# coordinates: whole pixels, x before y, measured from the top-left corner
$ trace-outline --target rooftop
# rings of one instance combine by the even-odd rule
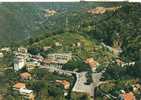
[[[25,73],[20,73],[20,77],[23,79],[29,79],[31,76],[31,74],[27,72],[23,72]]]
[[[26,88],[26,87],[25,83],[21,83],[20,82],[16,83],[13,87],[17,89]]]
[[[68,89],[70,86],[70,82],[66,80],[57,80],[55,81],[63,85],[64,85],[64,89]]]
[[[92,68],[96,68],[96,67],[98,63],[98,62],[93,59],[93,58],[89,58],[85,60],[86,65],[87,64]]]

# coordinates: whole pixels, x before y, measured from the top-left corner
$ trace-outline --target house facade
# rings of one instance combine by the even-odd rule
[[[22,57],[16,57],[14,60],[14,69],[15,71],[19,71],[21,69],[25,66],[25,59]]]
[[[47,57],[49,60],[59,64],[64,64],[68,62],[70,59],[71,61],[72,55],[71,53],[54,53],[52,54],[48,54],[48,57]]]
[[[18,48],[18,50],[13,52],[14,54],[14,69],[15,71],[19,71],[21,69],[25,66],[26,59],[27,59],[29,55],[28,56],[27,49],[25,48],[22,47]]]

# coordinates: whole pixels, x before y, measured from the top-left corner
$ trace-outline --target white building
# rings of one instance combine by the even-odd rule
[[[44,9],[45,14],[43,15],[46,17],[55,15],[57,12],[56,10],[50,9]]]
[[[62,65],[58,64],[48,64],[47,66],[51,68],[53,68],[62,69]]]
[[[122,67],[127,66],[134,66],[135,64],[135,62],[131,62],[127,63],[121,64]]]
[[[29,56],[29,54],[27,53],[23,53],[15,51],[13,52],[15,56],[16,57],[20,57],[18,56],[25,58],[23,59],[27,59]]]
[[[18,48],[18,52],[25,53],[29,52],[27,50],[27,49],[28,48],[20,47]]]
[[[9,52],[12,50],[8,47],[5,47],[0,49],[2,50],[0,51]]]
[[[48,54],[48,59],[49,59],[55,62],[60,64],[64,64],[68,62],[70,59],[71,61],[72,55],[71,53],[54,53],[52,54]]]
[[[62,44],[58,42],[55,42],[55,46],[62,46]]]
[[[21,69],[25,66],[25,59],[22,57],[18,57],[14,59],[14,69],[15,71],[19,71]]]
[[[20,94],[25,95],[33,93],[33,90],[31,90],[24,88],[20,88],[22,89],[19,89]]]
[[[19,47],[18,50],[13,52],[15,56],[14,61],[14,69],[15,71],[19,71],[21,69],[25,66],[25,63],[27,59],[29,56],[28,52],[27,54],[27,49],[23,47]]]
[[[26,84],[24,83],[17,83],[13,86],[13,90],[15,90],[19,92],[19,94],[23,96],[23,97],[28,99],[29,100],[35,100],[34,97],[35,97],[33,93],[33,90],[30,90],[26,88]]]
[[[2,52],[0,52],[0,58],[3,58],[4,56]]]

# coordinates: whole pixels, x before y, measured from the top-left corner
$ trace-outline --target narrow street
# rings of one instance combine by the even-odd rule
[[[99,73],[92,73],[93,86],[93,100],[95,100],[95,88],[100,84],[100,80],[102,77],[102,73],[101,72]]]

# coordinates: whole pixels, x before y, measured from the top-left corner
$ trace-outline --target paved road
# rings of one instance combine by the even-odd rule
[[[87,82],[86,73],[88,72],[82,72],[80,73],[76,73],[76,75],[77,79],[75,84],[72,90],[72,91],[77,92],[81,92],[90,94],[90,96],[93,96],[93,84],[87,85],[84,83]]]
[[[101,72],[99,73],[92,73],[92,78],[94,87],[97,87],[99,85],[100,81],[100,80],[102,77],[102,73]]]
[[[69,75],[74,74],[75,74],[77,79],[73,88],[72,91],[81,92],[88,93],[92,96],[94,96],[94,88],[98,86],[100,82],[101,76],[102,78],[102,73],[92,73],[92,75],[93,83],[89,85],[85,85],[84,83],[85,83],[87,79],[86,78],[86,72],[76,73],[78,72],[69,71],[55,68],[46,66],[40,66],[40,68],[45,68],[51,70],[56,71],[61,74],[68,74],[66,75],[71,74]]]
[[[89,85],[83,84],[85,83],[87,79],[86,78],[86,72],[76,73],[78,72],[69,71],[55,68],[46,66],[40,66],[40,68],[45,68],[51,70],[56,71],[61,74],[65,74],[70,75],[75,74],[77,79],[76,80],[75,84],[72,90],[73,91],[78,92],[82,92],[90,94],[90,96],[94,96],[95,95],[94,91],[95,87],[96,87],[100,84],[100,80],[102,76],[102,72],[98,73],[92,73],[92,77],[93,83]]]
[[[4,71],[8,69],[13,69],[13,67],[8,67],[6,68],[0,68],[0,71]]]
[[[87,72],[83,72],[79,73],[73,71],[69,71],[55,68],[46,66],[40,66],[40,68],[44,68],[54,71],[56,71],[61,74],[68,74],[66,75],[71,74],[69,75],[75,74],[77,79],[76,80],[76,81],[72,90],[72,91],[79,92],[87,93],[91,95],[92,97],[94,93],[93,94],[94,87],[93,89],[93,84],[88,85],[84,84],[87,80],[86,75]]]

